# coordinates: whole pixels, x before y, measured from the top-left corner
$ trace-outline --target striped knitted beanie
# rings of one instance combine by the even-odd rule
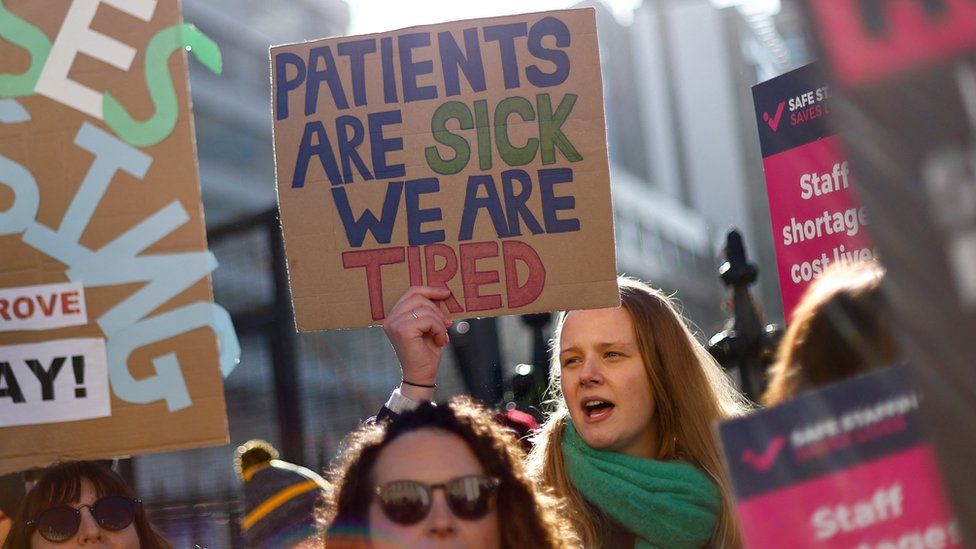
[[[235,465],[244,483],[245,513],[241,525],[247,547],[276,549],[287,548],[316,534],[315,515],[316,507],[329,487],[328,483],[319,475],[309,469],[277,459],[279,453],[265,441],[252,440],[239,447],[235,456]]]

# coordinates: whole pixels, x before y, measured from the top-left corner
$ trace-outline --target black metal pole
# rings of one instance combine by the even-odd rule
[[[289,292],[285,252],[277,215],[269,217],[267,227],[272,256],[272,265],[274,280],[274,326],[269,332],[273,371],[273,381],[282,456],[285,460],[298,463],[304,463],[304,433],[300,391],[296,366],[293,316]]]
[[[748,260],[741,235],[733,228],[727,234],[725,250],[727,260],[719,269],[720,277],[726,286],[731,288],[734,313],[732,327],[714,336],[710,341],[709,351],[727,369],[737,369],[740,375],[742,393],[752,401],[758,401],[766,386],[766,368],[777,343],[781,329],[776,326],[763,327],[763,319],[749,288],[758,279],[758,268]]]
[[[549,313],[537,313],[533,314],[522,315],[521,320],[529,328],[532,342],[532,361],[531,370],[528,374],[531,379],[531,389],[524,395],[525,403],[531,407],[541,407],[548,384],[549,349],[545,334],[546,326],[551,322],[553,315]]]

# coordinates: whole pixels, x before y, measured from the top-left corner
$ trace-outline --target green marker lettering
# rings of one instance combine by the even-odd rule
[[[194,26],[183,22],[162,30],[153,37],[146,50],[144,63],[147,86],[156,110],[149,119],[142,121],[134,120],[125,108],[109,93],[105,93],[103,101],[104,121],[116,134],[129,144],[138,147],[145,147],[157,144],[170,135],[175,127],[179,113],[174,86],[169,74],[168,61],[171,54],[184,48],[193,53],[196,58],[213,73],[218,74],[222,71],[222,58],[218,45]]]
[[[18,17],[5,8],[0,0],[0,37],[28,51],[31,58],[31,64],[28,70],[20,75],[0,74],[0,98],[27,96],[34,94],[35,85],[52,47],[52,43],[44,33],[37,27]]]

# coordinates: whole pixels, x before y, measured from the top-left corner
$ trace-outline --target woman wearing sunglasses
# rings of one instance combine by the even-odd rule
[[[735,548],[741,545],[734,515],[734,506],[713,427],[715,421],[743,414],[748,407],[704,347],[694,337],[669,297],[636,279],[618,278],[621,307],[560,313],[552,345],[554,354],[549,374],[554,408],[535,439],[528,466],[532,475],[567,501],[568,515],[585,547]],[[394,392],[381,414],[394,416],[418,402],[432,398],[443,345],[447,344],[450,322],[437,303],[451,295],[444,289],[416,287],[409,289],[390,312],[384,327],[401,363],[403,382]]]
[[[57,464],[46,471],[27,495],[21,506],[15,523],[3,549],[28,549],[59,548],[76,546],[121,549],[170,549],[171,545],[151,526],[140,502],[121,478],[107,467],[97,462],[84,461]]]
[[[353,547],[473,547],[490,549],[502,547],[557,548],[577,545],[571,526],[561,517],[558,500],[538,490],[525,475],[521,450],[516,441],[494,421],[491,414],[467,399],[459,398],[441,407],[427,403],[388,422],[367,426],[349,436],[345,452],[335,474],[334,489],[323,521],[327,526],[325,545],[330,549]]]

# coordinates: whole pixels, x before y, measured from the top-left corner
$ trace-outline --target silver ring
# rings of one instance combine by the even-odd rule
[[[419,321],[419,316],[417,315],[415,310],[411,310],[410,314],[414,319],[418,319]]]

